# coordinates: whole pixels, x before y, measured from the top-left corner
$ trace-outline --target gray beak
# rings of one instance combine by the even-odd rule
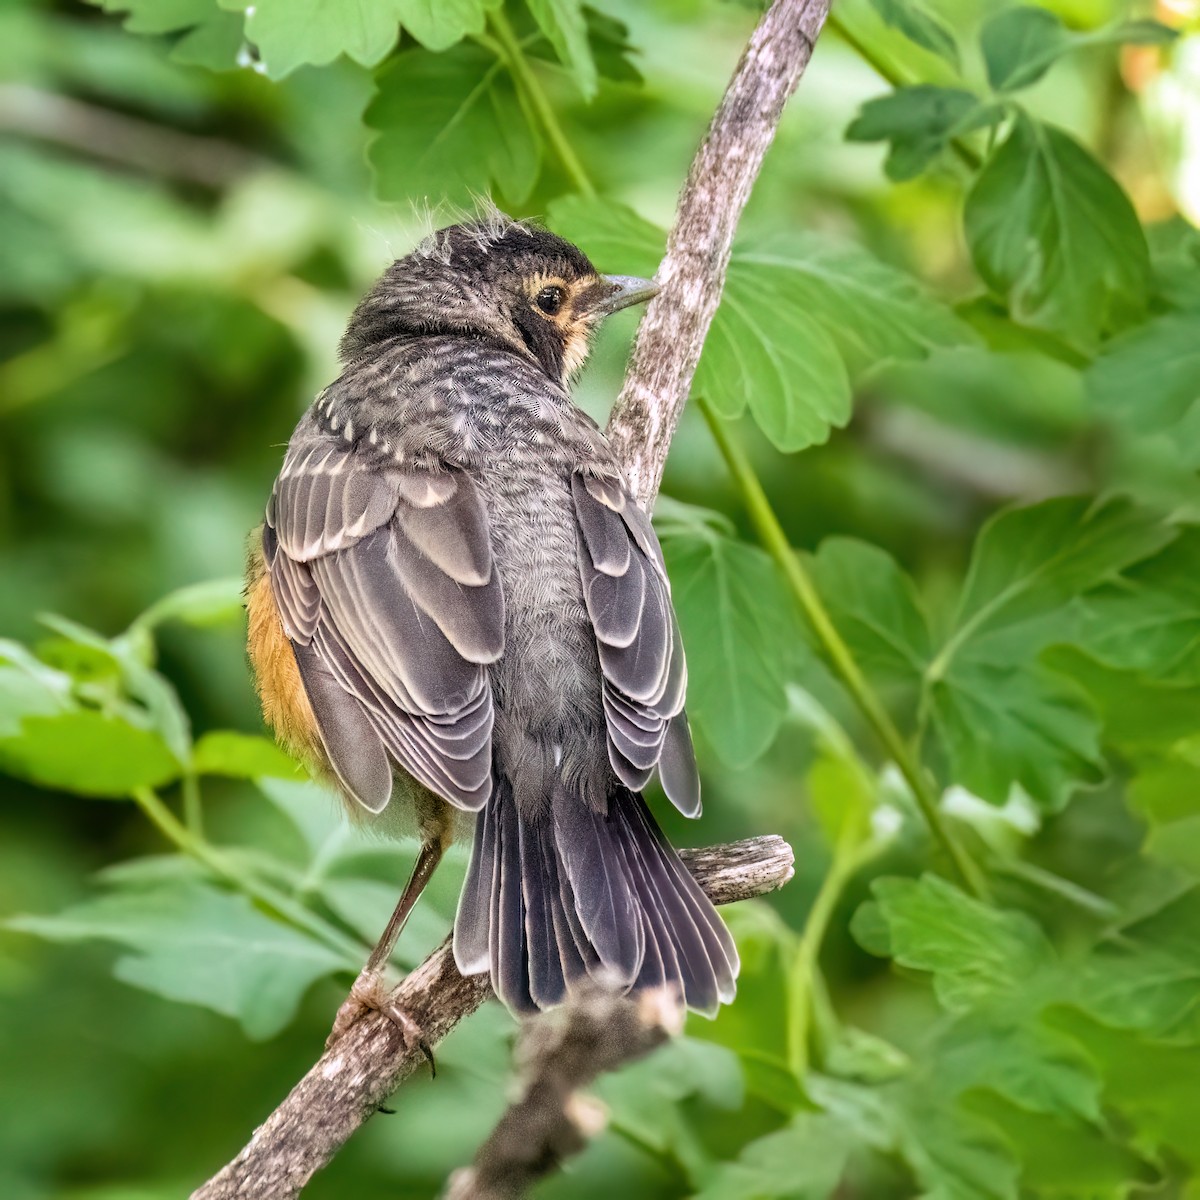
[[[594,306],[592,311],[602,316],[606,316],[632,305],[647,301],[654,297],[660,289],[654,281],[642,278],[627,276],[607,275],[602,277],[602,282],[610,289],[609,293]]]

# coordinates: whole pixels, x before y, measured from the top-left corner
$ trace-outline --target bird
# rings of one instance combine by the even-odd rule
[[[669,801],[688,818],[700,815],[700,782],[685,708],[686,664],[661,546],[602,430],[570,397],[600,322],[659,290],[649,279],[600,274],[580,248],[544,228],[494,211],[438,230],[389,267],[355,307],[339,347],[343,371],[317,398],[296,426],[251,549],[247,583],[248,649],[265,718],[283,744],[335,786],[351,815],[388,833],[415,828],[421,841],[412,876],[333,1026],[336,1037],[372,1007],[384,1012],[418,1045],[421,1029],[389,1000],[382,974],[410,911],[452,840],[469,835],[472,845],[452,931],[454,961],[464,976],[488,972],[496,996],[519,1018],[553,1007],[598,981],[627,994],[668,987],[680,1005],[711,1016],[734,996],[739,956],[725,925],[661,831],[642,794],[656,775]]]

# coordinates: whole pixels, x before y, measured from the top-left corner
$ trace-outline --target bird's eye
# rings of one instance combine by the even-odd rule
[[[553,285],[542,288],[534,298],[535,305],[545,314],[549,316],[555,315],[560,311],[566,293],[563,288]]]

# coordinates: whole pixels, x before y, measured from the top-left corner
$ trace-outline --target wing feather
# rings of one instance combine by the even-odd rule
[[[309,425],[295,436],[268,507],[263,543],[273,591],[288,636],[292,641],[327,753],[346,790],[372,812],[387,804],[392,762],[455,806],[474,811],[483,806],[492,790],[491,736],[494,710],[486,666],[503,653],[504,607],[499,577],[493,567],[486,509],[471,479],[456,470],[404,471],[374,462]]]
[[[683,707],[686,688],[686,665],[661,550],[651,522],[617,479],[577,471],[571,482],[578,534],[578,558],[585,605],[594,630],[603,679],[603,703],[607,732],[609,761],[621,782],[635,792],[644,788],[657,768],[668,798],[688,817],[700,812],[699,780]]]

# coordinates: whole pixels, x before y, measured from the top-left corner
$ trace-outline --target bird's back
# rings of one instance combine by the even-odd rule
[[[357,354],[298,424],[272,497],[262,537],[264,577],[282,637],[291,648],[322,751],[348,798],[376,814],[397,801],[396,775],[416,782],[416,793],[475,816],[472,854],[455,924],[455,956],[463,972],[489,971],[497,993],[516,1012],[552,1006],[583,980],[601,975],[625,989],[672,985],[691,1007],[710,1012],[732,996],[738,958],[725,927],[656,826],[640,792],[656,773],[668,797],[690,817],[699,813],[699,786],[683,704],[686,670],[661,552],[650,521],[631,498],[608,442],[532,351],[471,332],[352,339]],[[371,328],[385,327],[390,309],[375,305]]]

